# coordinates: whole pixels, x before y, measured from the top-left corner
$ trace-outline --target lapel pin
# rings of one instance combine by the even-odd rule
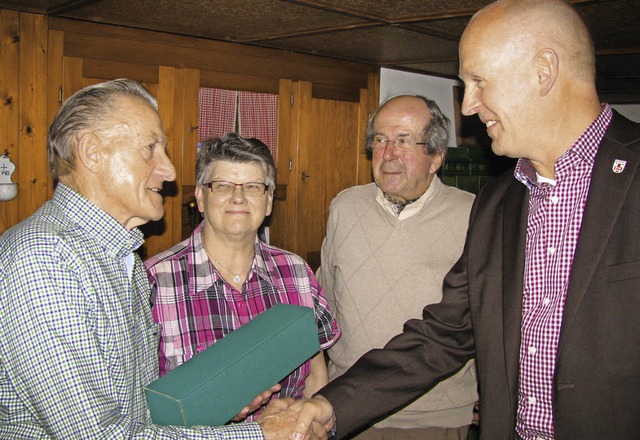
[[[622,173],[625,167],[627,162],[624,160],[616,159],[614,162],[612,169],[613,172],[616,173]]]

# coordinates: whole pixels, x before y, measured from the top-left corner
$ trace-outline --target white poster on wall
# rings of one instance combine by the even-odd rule
[[[392,96],[407,94],[418,94],[436,102],[442,111],[451,120],[451,125],[449,147],[456,147],[455,127],[456,121],[454,107],[454,100],[453,87],[462,84],[457,80],[449,79],[414,73],[390,69],[382,68],[380,79],[380,98],[381,102]]]
[[[640,105],[636,104],[612,104],[612,108],[618,111],[618,112],[632,121],[640,123]]]

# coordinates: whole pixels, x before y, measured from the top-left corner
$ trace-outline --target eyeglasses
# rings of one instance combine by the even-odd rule
[[[417,146],[428,145],[428,142],[416,142],[413,138],[409,137],[402,137],[395,139],[391,140],[386,138],[382,136],[375,136],[372,141],[371,146],[372,150],[384,150],[388,143],[392,143],[395,149],[400,152],[412,152],[416,150]]]
[[[228,195],[233,193],[236,187],[240,187],[244,195],[248,197],[259,197],[266,193],[268,186],[262,182],[249,182],[241,184],[222,180],[207,182],[203,185],[210,189],[213,194],[220,195]]]

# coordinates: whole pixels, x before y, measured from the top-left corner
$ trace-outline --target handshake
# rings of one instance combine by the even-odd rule
[[[295,400],[291,398],[283,398],[272,400],[261,414],[257,421],[263,432],[265,440],[305,440],[326,439],[328,431],[335,425],[335,418],[332,406],[322,395],[307,399]]]

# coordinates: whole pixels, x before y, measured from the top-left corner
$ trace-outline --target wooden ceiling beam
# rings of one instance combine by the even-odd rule
[[[69,1],[59,4],[50,8],[46,9],[46,15],[50,15],[54,16],[60,14],[62,14],[74,8],[83,6],[98,2],[101,0],[69,0]]]
[[[385,25],[381,23],[366,23],[362,24],[356,24],[340,26],[327,27],[296,32],[277,34],[271,34],[265,37],[254,38],[250,39],[235,40],[235,42],[249,44],[270,41],[282,39],[325,34],[351,30],[377,28]]]

